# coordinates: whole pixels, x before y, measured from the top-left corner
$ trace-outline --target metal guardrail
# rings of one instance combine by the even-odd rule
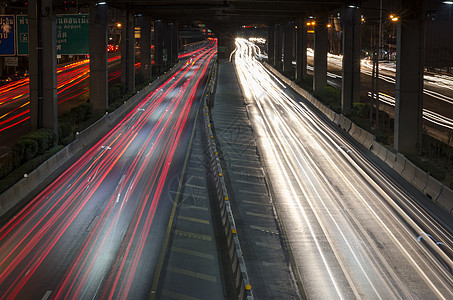
[[[223,231],[222,232],[226,242],[229,261],[233,278],[233,283],[235,290],[238,299],[253,299],[252,289],[249,280],[238,235],[238,231],[236,227],[234,218],[229,199],[228,192],[225,182],[224,173],[221,164],[211,124],[211,120],[208,106],[211,95],[214,93],[215,79],[217,75],[217,62],[215,62],[209,81],[207,90],[202,99],[203,107],[203,122],[204,128],[203,136],[204,142],[208,145],[206,153],[207,158],[206,166],[208,170],[208,176],[211,176],[211,184],[215,189],[216,199],[213,199],[217,206]]]

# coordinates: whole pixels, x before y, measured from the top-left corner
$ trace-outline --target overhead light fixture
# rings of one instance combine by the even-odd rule
[[[108,3],[106,2],[100,2],[96,3],[96,5],[105,5]]]
[[[443,4],[453,5],[453,1],[443,1]]]

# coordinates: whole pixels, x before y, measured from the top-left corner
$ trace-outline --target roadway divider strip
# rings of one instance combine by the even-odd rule
[[[393,152],[377,142],[374,135],[357,126],[355,123],[343,116],[338,117],[334,111],[323,104],[308,92],[283,75],[267,63],[263,61],[263,65],[280,80],[289,86],[312,104],[329,119],[348,132],[350,136],[375,154],[378,158],[384,162],[420,191],[450,214],[453,215],[453,190],[444,185],[431,176],[426,172],[417,167],[402,154]]]
[[[209,83],[211,87],[204,96],[203,103],[204,128],[205,132],[205,141],[208,146],[206,153],[208,160],[207,164],[208,172],[213,178],[215,189],[217,207],[220,215],[220,222],[222,226],[222,234],[226,241],[231,274],[233,275],[233,284],[236,291],[237,299],[253,299],[252,288],[250,284],[248,275],[242,251],[239,240],[238,233],[230,203],[227,188],[225,182],[224,173],[220,162],[219,153],[216,146],[215,137],[211,125],[210,112],[208,106],[209,100],[214,92],[215,79],[217,74],[217,67],[215,67],[215,73],[211,77]]]

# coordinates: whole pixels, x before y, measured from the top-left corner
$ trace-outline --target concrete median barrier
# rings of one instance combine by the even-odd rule
[[[342,129],[343,128],[346,132],[350,132],[349,131],[352,125],[352,121],[345,117],[344,116],[344,121]]]
[[[406,159],[406,164],[404,169],[402,173],[401,174],[408,182],[412,182],[415,177],[416,168],[418,168],[413,163]]]
[[[395,171],[401,175],[404,170],[406,166],[406,159],[402,154],[398,153],[396,156],[396,159],[393,168]]]
[[[380,145],[378,155],[377,155],[381,160],[385,162],[386,158],[387,158],[388,150],[389,149],[385,148],[386,147],[378,143]]]
[[[374,135],[364,130],[363,130],[362,134],[361,139],[363,139],[362,144],[363,145],[369,150],[372,144],[375,139]]]
[[[374,141],[371,148],[371,152],[377,156],[378,156],[379,153],[382,145],[381,146],[378,142]]]
[[[412,179],[412,184],[418,189],[421,191],[424,191],[428,183],[428,179],[429,175],[424,171],[417,167],[415,169],[415,175],[413,181]]]
[[[450,215],[453,215],[453,191],[447,187],[445,185],[436,201],[441,207],[448,211]]]
[[[427,184],[424,190],[423,191],[427,196],[429,198],[435,202],[441,193],[443,185],[441,183],[431,176],[428,176],[428,179]]]
[[[386,159],[385,160],[385,161],[387,164],[388,165],[393,169],[396,161],[396,154],[394,153],[390,150],[388,150]]]

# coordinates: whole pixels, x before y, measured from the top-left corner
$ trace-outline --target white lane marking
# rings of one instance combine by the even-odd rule
[[[47,291],[41,299],[42,300],[47,300],[50,296],[52,292],[51,290],[49,291]]]

